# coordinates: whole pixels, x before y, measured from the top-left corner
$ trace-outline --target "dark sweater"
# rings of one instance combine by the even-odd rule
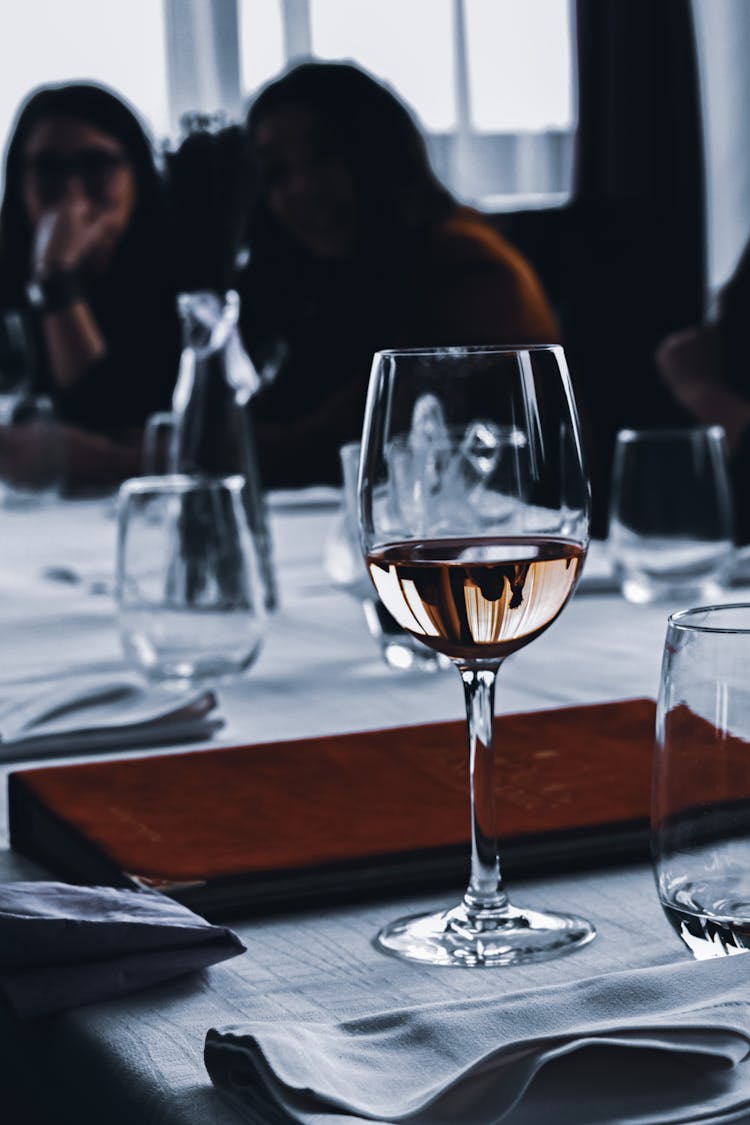
[[[355,265],[310,266],[309,275],[289,278],[288,291],[276,293],[277,307],[250,270],[238,282],[243,304],[241,325],[246,346],[260,367],[277,348],[280,359],[274,380],[253,401],[262,477],[267,487],[289,487],[313,483],[340,483],[338,448],[343,444],[360,438],[372,353],[383,348],[477,344],[555,343],[559,340],[558,326],[541,285],[529,263],[478,212],[457,206],[426,239],[403,255]]]

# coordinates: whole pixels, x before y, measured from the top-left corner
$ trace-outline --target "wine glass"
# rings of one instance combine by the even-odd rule
[[[376,938],[383,951],[411,960],[435,964],[489,967],[551,958],[581,947],[596,935],[590,922],[572,915],[518,908],[510,904],[502,883],[494,823],[492,726],[495,678],[504,659],[536,638],[554,621],[574,591],[585,558],[589,532],[589,489],[582,463],[578,421],[564,353],[558,345],[514,348],[484,347],[385,351],[375,354],[367,398],[359,476],[359,519],[362,545],[372,581],[384,605],[405,630],[455,663],[464,685],[470,753],[471,878],[461,903],[438,914],[407,917],[387,925]],[[515,435],[515,456],[506,455],[509,427]]]

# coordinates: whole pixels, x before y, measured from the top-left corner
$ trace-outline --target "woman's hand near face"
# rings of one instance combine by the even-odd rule
[[[110,236],[110,218],[100,209],[94,211],[90,202],[83,199],[65,201],[42,215],[36,229],[33,247],[32,278],[42,283],[62,273],[76,270],[105,247]],[[87,371],[106,354],[107,346],[87,299],[75,290],[70,301],[58,308],[53,306],[42,311],[43,327],[50,363],[50,372],[55,382],[63,389],[76,385]]]
[[[41,117],[30,131],[23,149],[24,171],[21,186],[22,202],[33,233],[28,274],[39,290],[32,299],[40,314],[52,379],[63,389],[74,387],[107,355],[107,342],[93,312],[91,300],[99,289],[106,289],[113,251],[128,230],[138,198],[136,177],[127,152],[117,137],[83,119],[64,117]],[[74,274],[85,266],[86,274],[96,275],[96,286],[89,291]]]
[[[45,213],[37,225],[33,246],[32,276],[37,280],[43,280],[59,272],[77,269],[88,261],[104,255],[111,251],[118,232],[116,218],[109,209],[98,206],[85,198],[68,199]]]

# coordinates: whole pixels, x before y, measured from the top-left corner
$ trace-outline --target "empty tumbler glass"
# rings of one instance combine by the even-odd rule
[[[241,498],[244,482],[241,476],[219,478],[168,475],[160,477],[144,477],[124,482],[119,494],[117,566],[117,598],[121,638],[126,654],[148,679],[160,681],[218,681],[241,675],[254,661],[260,649],[265,615],[258,580],[256,553]]]
[[[65,445],[63,428],[56,421],[51,400],[47,397],[19,391],[0,395],[0,506],[15,509],[32,508],[58,500],[65,472]]]
[[[615,452],[609,536],[610,549],[624,596],[635,603],[672,602],[674,608],[716,599],[733,560],[732,506],[724,432],[720,426],[657,430],[623,430],[618,434]]]

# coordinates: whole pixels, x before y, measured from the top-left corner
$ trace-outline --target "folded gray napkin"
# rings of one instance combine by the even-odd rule
[[[203,688],[178,693],[159,686],[145,685],[135,680],[82,676],[67,680],[60,686],[36,689],[0,703],[0,760],[15,760],[90,750],[122,749],[209,737],[223,722],[214,712],[218,702],[213,691]]]
[[[20,882],[0,885],[0,991],[20,1016],[40,1015],[128,993],[243,953],[245,947],[230,929],[212,925],[183,906],[155,892],[103,887],[78,886],[52,882]]]
[[[750,1053],[750,957],[736,956],[703,962],[689,962],[625,972],[483,1000],[455,1001],[386,1012],[337,1024],[256,1022],[208,1032],[204,1058],[213,1083],[250,1121],[272,1125],[372,1120],[413,1125],[492,1125],[498,1121],[613,1122],[644,1123],[730,1120],[750,1104],[750,1079],[742,1062]],[[550,1118],[533,1098],[534,1088],[545,1083],[546,1108],[555,1107]],[[589,1085],[596,1088],[596,1116],[589,1118],[585,1111]]]

